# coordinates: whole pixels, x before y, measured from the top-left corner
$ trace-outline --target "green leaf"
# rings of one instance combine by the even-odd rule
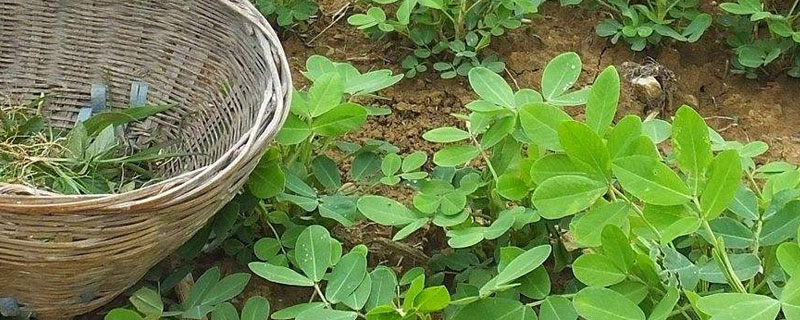
[[[520,123],[525,134],[537,145],[546,149],[556,151],[562,150],[559,140],[558,133],[558,128],[561,123],[572,119],[566,112],[556,107],[543,103],[530,103],[521,107],[519,115]]]
[[[629,280],[618,283],[609,287],[609,288],[621,294],[631,301],[635,304],[640,304],[647,297],[648,293],[648,286],[641,282]]]
[[[605,132],[611,124],[614,118],[619,101],[620,91],[620,80],[618,72],[614,66],[609,66],[602,72],[597,77],[593,85],[588,99],[586,103],[586,122],[599,136],[603,136]]]
[[[480,154],[480,150],[476,147],[472,145],[461,145],[457,146],[451,146],[439,151],[434,154],[433,161],[435,164],[443,167],[454,167],[465,164],[471,161]]]
[[[636,263],[636,252],[631,248],[631,244],[625,233],[618,227],[613,225],[608,225],[603,228],[601,235],[601,239],[603,254],[611,260],[621,271],[626,272],[632,269]]]
[[[535,102],[544,102],[543,98],[540,93],[532,89],[524,88],[526,89],[521,89],[515,93],[515,101],[517,107],[530,103]]]
[[[748,5],[744,5],[745,2],[741,1],[738,3],[728,2],[720,4],[720,7],[724,10],[730,13],[738,15],[748,15],[755,14],[761,12],[760,8]]]
[[[351,311],[344,311],[328,309],[320,308],[315,308],[303,312],[299,314],[296,318],[296,320],[318,320],[322,319],[329,320],[354,320],[358,317],[358,313]]]
[[[332,160],[326,156],[322,155],[312,159],[311,167],[315,177],[319,183],[323,185],[328,190],[336,190],[342,186],[342,180],[338,165]]]
[[[568,52],[557,56],[548,63],[543,72],[541,85],[542,89],[542,95],[546,101],[550,101],[562,95],[574,85],[580,75],[582,68],[582,63],[580,58],[575,52]]]
[[[350,252],[342,257],[340,261],[335,265],[330,275],[326,286],[325,295],[330,303],[336,304],[342,301],[352,294],[360,284],[366,274],[367,261],[365,256],[358,252]]]
[[[729,259],[734,272],[740,280],[745,281],[751,279],[762,270],[761,262],[757,255],[747,253],[749,254],[729,254]],[[717,263],[712,259],[699,267],[699,275],[701,279],[709,282],[723,284],[727,283],[727,279]]]
[[[660,239],[662,243],[668,243],[680,236],[690,234],[698,230],[701,224],[701,220],[695,215],[691,214],[682,206],[665,206],[647,205],[644,210],[645,219],[658,229],[661,235],[662,239]],[[659,240],[653,235],[654,240]]]
[[[609,286],[623,281],[627,276],[623,271],[619,269],[611,259],[603,255],[594,253],[590,253],[582,255],[575,260],[573,264],[573,271],[577,279],[588,286]]]
[[[482,294],[497,289],[497,288],[512,282],[538,268],[549,257],[552,250],[551,245],[543,245],[531,249],[519,255],[513,260],[494,278],[483,286],[480,290]]]
[[[573,163],[583,168],[593,176],[608,181],[611,175],[611,164],[608,150],[603,142],[601,137],[586,125],[575,121],[565,121],[560,124],[558,129],[559,139],[562,146]]]
[[[331,238],[327,229],[318,225],[308,226],[298,237],[295,250],[295,258],[298,266],[305,274],[309,278],[316,283],[322,280],[331,262]]]
[[[334,220],[346,227],[352,226],[358,218],[358,215],[356,209],[356,199],[346,196],[335,195],[331,196],[324,196],[319,199],[319,205],[318,207],[320,216]]]
[[[390,153],[385,156],[382,162],[381,166],[381,170],[384,175],[388,177],[393,175],[399,171],[401,167],[402,163],[402,158],[394,153]]]
[[[437,286],[424,289],[423,291],[418,294],[414,300],[414,308],[420,312],[429,313],[442,310],[450,304],[451,299],[450,294],[446,287],[442,286]]]
[[[212,311],[211,320],[239,320],[238,312],[235,306],[229,302],[224,302],[224,303],[217,305],[215,309]]]
[[[236,273],[238,274],[233,274],[226,277],[221,280],[211,288],[202,301],[202,304],[212,305],[227,301],[241,294],[252,276],[247,273]]]
[[[700,198],[700,203],[705,219],[710,220],[715,218],[721,214],[732,202],[739,187],[742,175],[741,159],[735,150],[726,150],[719,154],[712,162],[708,180]]]
[[[539,315],[539,320],[578,320],[578,315],[571,301],[566,298],[559,296],[548,296],[540,306]]]
[[[784,271],[791,277],[796,277],[800,279],[800,257],[800,247],[797,243],[785,242],[778,246],[776,254],[778,262]]]
[[[698,301],[697,306],[701,311],[709,315],[714,319],[760,320],[774,320],[777,316],[781,306],[780,302],[769,297],[755,294],[735,293],[721,293],[703,297]]]
[[[761,234],[760,241],[761,245],[766,246],[776,245],[791,237],[795,236],[800,225],[800,214],[796,214],[800,211],[800,200],[795,200],[788,203],[772,217],[764,223]]]
[[[673,146],[677,157],[677,161],[681,169],[690,176],[690,189],[693,194],[697,194],[706,169],[712,160],[712,155],[709,137],[708,127],[702,117],[694,110],[690,107],[686,106],[682,106],[676,113],[673,123]]]
[[[438,143],[450,143],[465,140],[470,138],[469,132],[453,127],[442,127],[435,129],[431,130],[423,134],[423,138],[428,141]]]
[[[554,177],[544,181],[534,192],[532,196],[532,202],[539,210],[539,214],[546,219],[555,219],[571,215],[590,207],[593,203],[607,192],[607,187],[604,183],[584,177],[567,175]]]
[[[533,310],[518,301],[514,300],[499,298],[485,298],[469,304],[457,311],[455,313],[450,320],[472,320],[481,319],[504,320],[535,320],[536,316]]]
[[[633,115],[628,115],[618,122],[618,123],[611,131],[608,137],[607,146],[609,152],[612,159],[633,155],[635,151],[635,147],[637,143],[637,138],[642,137],[642,123],[640,117]]]
[[[654,144],[658,144],[668,139],[672,134],[672,125],[664,120],[656,119],[648,120],[642,123],[642,130],[643,134],[650,138]]]
[[[382,69],[384,70],[378,70],[363,74],[348,81],[345,91],[348,93],[356,96],[370,94],[389,87],[399,82],[403,78],[403,74],[393,75],[391,70]]]
[[[720,218],[713,220],[709,223],[711,229],[717,237],[721,237],[724,241],[726,248],[735,249],[745,249],[751,246],[754,240],[754,236],[751,230],[738,221],[727,217],[720,217]],[[710,244],[713,241],[711,237],[712,236],[702,230],[700,233]]]
[[[395,274],[393,270],[387,267],[379,266],[372,271],[369,275],[372,282],[372,286],[370,295],[365,306],[366,310],[370,310],[382,305],[391,303],[396,294],[396,289],[398,282]]]
[[[65,145],[75,158],[79,159],[83,159],[86,148],[89,140],[89,136],[85,126],[84,126],[83,122],[77,122],[73,128],[69,133]]]
[[[496,190],[498,194],[507,199],[512,200],[521,200],[527,195],[529,190],[525,182],[514,174],[502,174],[498,179],[496,185]]]
[[[199,277],[190,291],[187,299],[183,302],[182,309],[184,310],[188,310],[199,305],[200,303],[211,289],[214,286],[219,282],[220,276],[219,268],[215,267],[206,271]]]
[[[494,240],[500,237],[506,233],[513,226],[515,222],[515,217],[511,214],[501,214],[489,227],[485,229],[484,235],[486,239],[490,240]]]
[[[650,315],[647,320],[666,320],[671,314],[673,310],[678,302],[680,298],[680,292],[674,287],[668,288],[666,293],[658,303],[653,309]]]
[[[800,277],[792,276],[786,284],[780,294],[780,299],[783,304],[783,313],[787,320],[793,320],[800,319]]]
[[[546,269],[542,265],[532,272],[519,279],[520,285],[518,288],[521,294],[529,298],[539,300],[543,299],[549,295],[551,291],[551,282],[550,277]]]
[[[104,320],[142,320],[144,319],[140,314],[135,311],[121,308],[117,308],[112,310],[107,314],[105,315]]]
[[[430,222],[430,218],[421,218],[407,225],[398,231],[392,239],[392,241],[400,241],[406,238],[413,233],[420,229],[424,227]]]
[[[272,265],[268,263],[256,262],[251,262],[248,266],[255,274],[269,281],[285,285],[296,286],[311,287],[314,285],[314,281],[290,269],[285,267]]]
[[[757,199],[755,193],[746,187],[740,185],[736,192],[733,200],[730,204],[728,209],[735,214],[743,218],[750,220],[757,220],[759,216]]]
[[[118,141],[115,132],[115,128],[112,126],[108,126],[100,132],[98,136],[90,143],[85,152],[85,156],[89,159],[94,159],[100,157],[104,155],[113,149],[118,145]]]
[[[359,310],[363,309],[366,304],[371,292],[372,288],[372,281],[368,274],[365,274],[364,278],[361,280],[359,285],[352,294],[343,300],[342,299],[342,303],[348,307],[353,310]]]
[[[425,284],[425,277],[424,273],[414,278],[411,282],[409,287],[404,296],[403,302],[402,306],[404,311],[409,311],[413,308],[414,302],[417,296],[423,291]]]
[[[599,287],[590,287],[582,290],[577,293],[573,301],[575,309],[579,315],[587,320],[645,320],[645,315],[638,306],[622,295],[610,289]]]
[[[618,201],[593,208],[585,215],[572,223],[570,227],[576,242],[583,246],[590,247],[598,247],[601,243],[601,234],[604,228],[609,225],[614,225],[626,229],[628,228],[628,218],[634,211],[624,202]]]
[[[369,195],[360,197],[357,203],[357,208],[364,216],[373,221],[380,224],[390,226],[403,226],[417,221],[420,217],[400,203],[394,200],[385,197]]]
[[[349,173],[352,179],[356,181],[364,180],[371,176],[379,171],[382,161],[381,157],[376,154],[372,152],[362,152],[357,155],[353,161],[352,166]]]
[[[547,102],[555,106],[563,107],[566,106],[576,106],[585,104],[590,94],[591,89],[590,87],[586,87],[581,89],[567,93],[548,101]]]
[[[408,173],[418,169],[424,165],[428,161],[428,157],[426,153],[422,151],[417,151],[405,157],[402,164],[402,168],[401,168],[404,173]]]
[[[268,300],[260,296],[253,296],[247,300],[242,310],[241,320],[265,320],[269,319],[270,311],[270,304]]]
[[[501,141],[515,130],[516,120],[517,118],[513,116],[507,116],[496,121],[483,135],[481,139],[480,143],[483,149],[490,149]]]
[[[617,159],[613,163],[612,168],[614,173],[625,190],[647,203],[659,205],[681,205],[687,203],[691,200],[688,187],[683,182],[668,166],[655,159],[649,157],[636,155]]]
[[[131,303],[135,306],[138,311],[146,315],[152,315],[160,317],[164,309],[164,305],[160,294],[154,290],[146,287],[142,287],[133,294],[130,298]]]
[[[477,227],[475,228],[471,228],[459,230],[457,234],[453,231],[449,232],[448,236],[452,237],[448,241],[448,245],[453,248],[458,249],[470,247],[479,243],[485,239],[485,227]]]
[[[308,139],[312,132],[308,123],[302,120],[293,114],[290,114],[286,120],[286,121],[276,137],[276,141],[284,145],[293,145],[301,143]]]
[[[323,75],[327,73],[333,73],[337,72],[335,63],[330,60],[326,57],[319,55],[313,55],[307,59],[305,66],[307,71],[303,75],[313,82]]]
[[[321,136],[328,137],[333,137],[340,136],[361,126],[366,121],[367,115],[367,111],[362,106],[352,103],[344,103],[333,108],[320,116],[313,121],[311,128],[313,132]]]
[[[97,135],[97,133],[109,127],[126,124],[131,122],[143,120],[151,116],[170,110],[173,106],[159,105],[147,105],[149,106],[130,107],[117,111],[106,111],[95,115],[83,122],[87,135],[91,137]]]
[[[511,88],[505,80],[496,73],[486,68],[480,67],[470,69],[468,76],[470,84],[474,91],[485,101],[498,105],[511,108],[516,106],[514,94]]]
[[[567,155],[563,154],[548,154],[537,160],[530,169],[531,178],[536,184],[540,184],[552,177],[568,175],[577,176],[586,176],[585,172],[571,161]]]
[[[315,118],[330,111],[341,103],[341,100],[344,93],[344,82],[341,78],[338,73],[325,73],[316,79],[313,84],[309,89],[308,94],[309,109],[311,118]]]
[[[300,314],[310,310],[323,309],[326,305],[322,302],[312,302],[310,303],[306,303],[300,304],[285,308],[276,312],[272,314],[272,319],[279,320],[285,320],[297,318]]]

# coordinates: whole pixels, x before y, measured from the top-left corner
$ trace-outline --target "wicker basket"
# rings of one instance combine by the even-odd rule
[[[231,198],[247,177],[287,116],[291,79],[285,55],[274,31],[248,0],[0,0],[0,91],[32,100],[44,92],[49,98],[42,110],[53,126],[73,127],[79,110],[89,104],[91,84],[102,83],[108,87],[108,108],[127,106],[132,82],[139,81],[150,84],[148,103],[174,105],[170,111],[127,127],[126,138],[147,140],[157,135],[178,143],[181,151],[197,155],[172,159],[162,167],[169,180],[128,193],[112,195],[68,196],[54,194],[18,185],[0,185],[0,297],[12,297],[42,319],[62,319],[85,313],[106,303],[144,276],[145,272],[189,239]]]

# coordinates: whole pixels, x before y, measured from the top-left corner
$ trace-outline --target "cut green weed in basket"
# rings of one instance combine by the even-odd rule
[[[151,170],[149,162],[161,160],[178,155],[156,146],[140,150],[133,150],[118,136],[115,128],[169,110],[170,106],[149,106],[133,107],[118,111],[103,112],[75,125],[70,131],[49,126],[42,116],[41,108],[47,97],[43,97],[27,104],[14,104],[8,99],[0,100],[0,182],[27,186],[65,194],[102,194],[126,192],[159,180],[160,176]]]

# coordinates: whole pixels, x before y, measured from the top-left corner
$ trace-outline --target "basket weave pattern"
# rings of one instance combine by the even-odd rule
[[[127,127],[125,139],[143,144],[155,139],[174,143],[179,150],[193,155],[171,160],[161,167],[168,180],[120,195],[63,196],[19,185],[0,184],[0,297],[12,297],[44,319],[70,318],[105,304],[141,278],[145,272],[189,239],[229,200],[246,179],[287,115],[291,82],[288,64],[275,32],[247,0],[0,0],[0,92],[24,99],[35,99],[43,92],[48,98],[42,110],[52,125],[67,128],[74,126],[79,110],[90,102],[90,85],[100,83],[107,86],[109,108],[126,106],[132,81],[141,81],[150,85],[148,103],[173,105],[172,110]]]

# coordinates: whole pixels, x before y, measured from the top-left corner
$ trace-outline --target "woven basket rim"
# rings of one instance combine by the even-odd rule
[[[20,214],[43,215],[66,214],[91,211],[100,214],[136,213],[139,208],[152,208],[156,206],[166,206],[202,192],[212,186],[226,175],[231,168],[238,168],[241,163],[251,159],[253,153],[263,149],[271,140],[283,124],[288,116],[291,103],[291,88],[292,81],[289,63],[277,34],[265,18],[248,0],[218,0],[243,18],[249,23],[258,39],[258,46],[263,52],[268,69],[273,80],[272,85],[263,92],[263,98],[255,122],[225,153],[210,164],[178,175],[154,184],[123,193],[109,194],[65,195],[18,184],[0,183],[0,210]],[[254,130],[265,125],[264,133],[260,134]],[[288,86],[282,85],[280,79],[286,79]],[[269,110],[273,103],[268,103],[274,99],[274,109]],[[30,201],[43,201],[32,205]],[[192,186],[202,179],[203,183]],[[4,193],[12,190],[15,193]]]

